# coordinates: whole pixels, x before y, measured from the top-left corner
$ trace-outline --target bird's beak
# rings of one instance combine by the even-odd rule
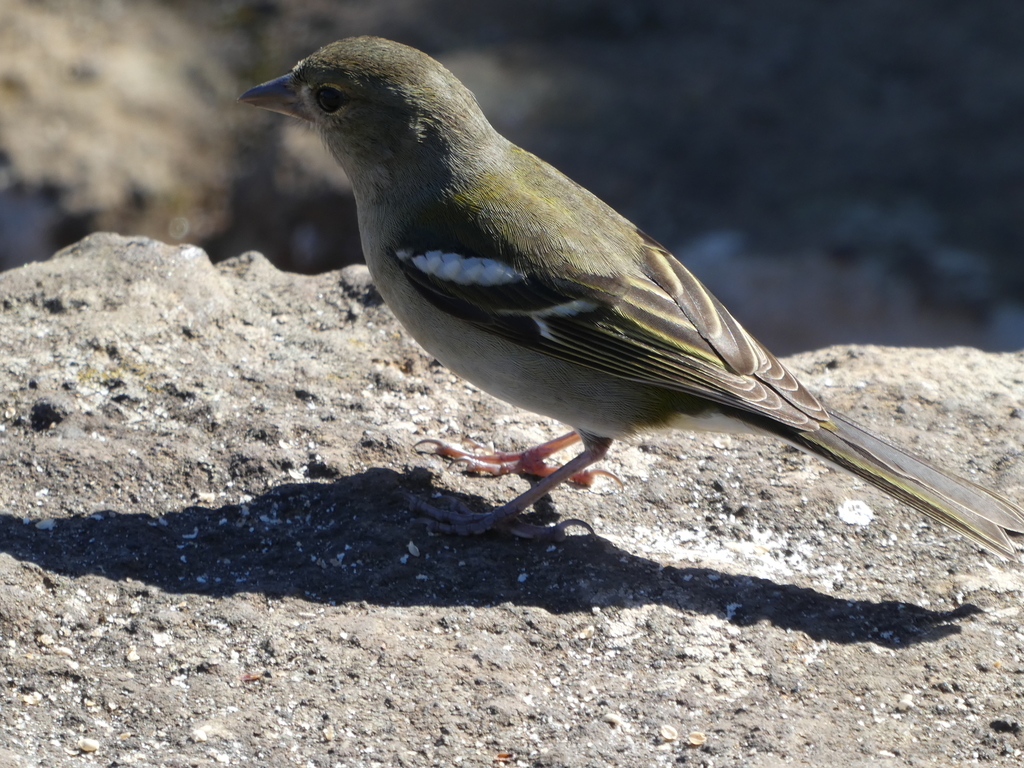
[[[261,108],[308,120],[302,105],[294,88],[291,73],[275,79],[249,89],[239,97],[238,101],[248,103]]]

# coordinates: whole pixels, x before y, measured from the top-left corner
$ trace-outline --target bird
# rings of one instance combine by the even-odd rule
[[[435,59],[410,46],[366,35],[330,43],[297,63],[289,73],[245,91],[239,101],[309,122],[352,182],[365,263],[383,300],[412,337],[449,370],[497,398],[569,425],[569,434],[522,453],[483,453],[429,440],[430,449],[490,472],[522,471],[542,476],[528,490],[503,505],[481,513],[452,498],[433,505],[414,498],[410,504],[434,532],[467,535],[495,530],[544,541],[562,541],[571,525],[593,530],[587,522],[571,518],[549,526],[528,524],[520,515],[563,481],[589,482],[614,441],[667,429],[759,434],[776,438],[858,477],[998,555],[1013,557],[1016,535],[1024,533],[1024,509],[1001,494],[954,475],[857,424],[813,395],[782,362],[756,340],[673,254],[600,199],[533,154],[512,143],[491,126],[471,91]],[[548,456],[579,441],[583,449],[561,467],[546,463]]]

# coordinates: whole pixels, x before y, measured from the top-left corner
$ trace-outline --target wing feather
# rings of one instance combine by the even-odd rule
[[[772,354],[744,330],[717,299],[672,255],[640,232],[639,270],[630,274],[577,274],[571,279],[533,275],[499,285],[457,282],[417,267],[414,258],[399,259],[408,278],[422,296],[442,310],[517,343],[566,361],[641,383],[695,395],[723,405],[764,416],[803,430],[815,430],[830,417],[823,407]],[[481,257],[467,252],[466,259]]]

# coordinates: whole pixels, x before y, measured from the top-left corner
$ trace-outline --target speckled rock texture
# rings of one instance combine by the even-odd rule
[[[466,538],[428,535],[408,511],[407,497],[453,493],[481,509],[512,497],[528,480],[468,476],[413,447],[420,438],[463,436],[516,448],[559,433],[559,424],[508,407],[455,378],[412,343],[380,302],[362,266],[309,278],[281,272],[252,252],[213,266],[201,249],[96,234],[47,260],[0,274],[0,766],[133,765],[492,766],[696,766],[1021,764],[1024,750],[1024,638],[1020,626],[1024,577],[1019,563],[1001,562],[869,488],[777,443],[751,438],[668,433],[616,446],[604,466],[626,483],[589,490],[559,488],[533,512],[542,523],[569,516],[590,520],[598,533],[553,546],[494,535]],[[834,347],[787,360],[832,405],[951,469],[1024,500],[1024,354],[987,355],[967,348],[937,350]]]

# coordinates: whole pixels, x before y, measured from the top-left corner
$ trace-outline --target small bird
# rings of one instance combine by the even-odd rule
[[[743,327],[671,253],[599,199],[537,157],[509,142],[490,125],[471,92],[436,60],[413,48],[380,38],[358,37],[331,43],[298,63],[290,73],[244,92],[239,101],[303,119],[313,125],[352,181],[365,260],[381,296],[409,333],[447,368],[500,399],[570,425],[575,432],[521,454],[482,455],[430,440],[435,451],[467,461],[472,468],[495,472],[524,471],[543,476],[527,492],[488,513],[477,513],[453,499],[440,506],[414,501],[432,530],[466,535],[499,528],[524,537],[561,541],[570,525],[590,526],[576,519],[543,528],[518,519],[521,513],[564,480],[590,481],[595,473],[586,469],[605,456],[613,441],[665,428],[762,434],[776,437],[859,477],[1000,555],[1011,556],[1016,549],[1009,533],[1024,533],[1024,510],[1001,495],[950,474],[875,435],[825,405]],[[584,450],[561,467],[549,466],[543,459],[580,439]]]

